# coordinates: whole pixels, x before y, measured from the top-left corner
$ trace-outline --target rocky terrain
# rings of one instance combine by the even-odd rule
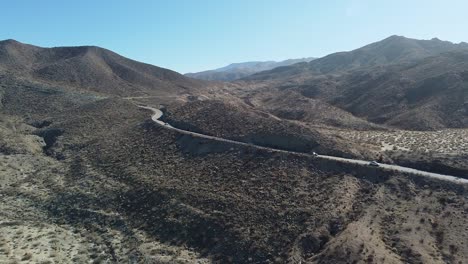
[[[357,130],[324,128],[319,129],[321,134],[335,135],[339,137],[345,138],[359,146],[366,146],[368,150],[375,152],[383,153],[395,163],[408,167],[450,175],[455,175],[461,177],[467,177],[468,173],[468,163],[466,162],[468,155],[468,144],[467,129],[447,129],[435,131],[419,131],[397,130]]]
[[[466,51],[468,48],[468,43],[464,42],[457,44],[447,41],[443,41],[436,38],[429,40],[420,40],[403,37],[403,36],[394,35],[385,39],[348,52],[337,52],[312,61],[308,63],[297,64],[286,67],[277,68],[269,71],[264,71],[246,78],[254,80],[264,79],[291,79],[292,76],[296,77],[301,76],[307,77],[311,74],[334,74],[356,69],[383,65],[411,63],[416,61],[449,52]]]
[[[183,129],[268,147],[310,153],[314,151],[343,157],[373,159],[380,154],[385,161],[434,171],[444,168],[455,175],[466,172],[465,129],[444,129],[464,125],[464,113],[419,127],[424,131],[401,130],[398,123],[378,122],[372,118],[347,109],[347,104],[333,97],[343,88],[320,90],[317,96],[311,96],[303,84],[284,87],[270,80],[244,80],[229,85],[194,80],[171,71],[131,61],[109,51],[95,47],[59,48],[45,49],[5,40],[0,47],[0,263],[359,263],[464,263],[468,261],[467,185],[372,167],[315,158],[311,155],[281,152],[201,138],[167,129],[151,120],[151,112],[137,106],[142,104],[163,109],[164,121]],[[443,53],[436,62],[434,56],[454,44],[433,40],[407,50],[405,54],[384,62],[402,64],[402,60],[418,58],[407,71],[397,66],[399,74],[419,73],[416,83],[427,81],[431,69],[443,69],[437,61],[454,61],[463,57]],[[429,106],[443,113],[446,100],[457,110],[459,106],[447,92],[434,88],[423,100],[417,99],[418,113]],[[344,73],[317,76],[313,81],[352,80],[361,69],[353,69]],[[450,91],[460,98],[464,90],[462,78],[454,78]],[[384,70],[354,81],[362,85],[370,79],[379,84],[386,65]],[[350,65],[372,64],[382,59],[360,59]],[[463,59],[453,67],[465,67]],[[425,131],[439,126],[443,130]],[[380,89],[391,89],[381,83]]]
[[[313,129],[300,124],[283,120],[266,112],[259,111],[239,101],[235,102],[234,101],[228,102],[217,100],[204,100],[191,102],[180,106],[172,106],[164,109],[166,113],[163,117],[164,120],[179,128],[191,131],[214,136],[253,144],[261,146],[306,153],[319,152],[325,154],[335,155],[345,157],[364,157],[377,156],[376,152],[372,152],[345,142],[340,136],[330,136],[319,133]]]
[[[125,58],[109,50],[93,46],[44,48],[21,43],[14,40],[0,41],[0,73],[4,74],[11,78],[13,76],[30,81],[34,81],[56,86],[67,87],[72,90],[87,91],[123,96],[162,95],[172,95],[187,92],[187,88],[194,89],[204,87],[204,82],[186,77],[173,71],[142,63]]]
[[[336,53],[313,61],[307,64],[300,64],[255,74],[238,83],[241,91],[236,91],[237,95],[248,98],[258,107],[301,121],[310,121],[310,109],[316,109],[316,105],[330,109],[324,123],[328,124],[338,116],[343,116],[342,111],[369,122],[400,128],[414,130],[430,130],[446,128],[462,128],[468,125],[467,117],[468,87],[466,76],[468,69],[467,61],[468,47],[466,43],[455,44],[438,40],[415,40],[397,36],[392,37],[349,52]],[[299,109],[290,109],[298,100],[303,106]],[[352,122],[362,126],[362,121]],[[352,117],[347,117],[348,121],[357,119]],[[340,126],[339,122],[335,122],[335,126]],[[279,101],[280,104],[270,103]],[[290,101],[284,102],[289,97]]]
[[[79,261],[85,260],[125,262],[131,261],[163,263],[224,262],[247,263],[269,262],[278,263],[290,262],[333,263],[351,260],[385,263],[406,262],[448,262],[457,263],[466,260],[465,230],[468,226],[464,220],[467,214],[466,187],[438,181],[355,167],[348,168],[289,154],[279,154],[205,140],[190,139],[160,127],[149,119],[150,113],[122,100],[103,100],[74,109],[77,116],[59,115],[39,131],[64,130],[45,153],[2,155],[2,208],[2,260],[9,261],[47,262],[68,260]],[[201,152],[192,144],[207,145],[216,151]],[[18,137],[36,134],[26,125]],[[38,137],[39,146],[45,146]]]
[[[73,203],[88,196],[100,195],[84,186],[99,186],[102,179],[90,168],[87,174],[73,174],[73,159],[70,155],[60,154],[53,148],[62,149],[63,145],[56,142],[47,144],[47,136],[39,138],[36,128],[24,123],[22,119],[2,116],[2,153],[0,157],[0,195],[2,199],[0,219],[0,263],[79,263],[92,261],[96,263],[113,262],[150,261],[160,263],[209,263],[208,259],[203,258],[189,249],[159,242],[136,228],[128,227],[116,212],[112,212],[105,208],[105,197],[97,203],[99,209],[78,203],[72,211],[60,212],[56,203]],[[88,144],[98,133],[88,136],[83,133],[88,130],[78,125],[76,131],[82,131],[78,134],[64,133],[61,137],[73,143]],[[85,124],[103,128],[95,120],[90,122],[75,120],[74,124]],[[62,130],[68,126],[64,125],[59,128],[50,128],[44,127],[42,131]],[[69,217],[84,220],[79,223],[68,222]],[[75,144],[70,150],[73,155],[77,155]],[[113,223],[109,225],[101,225],[105,222]]]

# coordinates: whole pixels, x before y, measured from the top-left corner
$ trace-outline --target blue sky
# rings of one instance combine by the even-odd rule
[[[5,1],[1,3],[2,14],[0,18],[0,39],[15,39],[19,41],[44,47],[61,46],[94,45],[104,47],[133,59],[171,69],[182,73],[216,68],[235,62],[258,60],[279,60],[312,56],[319,57],[338,51],[351,50],[394,34],[415,38],[428,39],[435,37],[455,42],[468,41],[468,15],[468,1],[464,0],[412,0],[379,1],[375,0],[343,0],[325,1],[303,0],[171,0],[163,1],[152,0],[126,1],[121,0],[105,1],[21,0]]]

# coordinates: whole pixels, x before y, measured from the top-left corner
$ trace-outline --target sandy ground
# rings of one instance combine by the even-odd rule
[[[43,207],[54,190],[66,187],[66,181],[64,177],[65,168],[62,163],[46,156],[27,154],[17,154],[13,155],[0,155],[0,197],[2,201],[0,205],[0,263],[102,263],[129,262],[134,254],[129,250],[136,246],[139,258],[143,258],[148,263],[210,263],[209,259],[201,258],[195,252],[182,246],[173,246],[162,243],[136,229],[131,230],[132,236],[115,229],[109,228],[104,231],[96,232],[83,227],[57,223],[51,219]],[[94,212],[100,214],[104,214],[107,212]]]
[[[137,229],[127,226],[124,231],[113,226],[100,226],[96,229],[79,223],[67,222],[59,215],[53,213],[56,206],[53,202],[57,194],[72,192],[84,192],[88,194],[97,190],[89,189],[93,185],[84,175],[80,175],[77,187],[70,182],[70,176],[71,168],[69,163],[57,160],[44,154],[43,149],[45,144],[42,138],[33,134],[35,128],[27,124],[20,118],[0,114],[0,263],[134,263],[143,261],[147,263],[207,263],[211,261],[201,257],[192,250],[184,247],[165,244]],[[82,211],[105,217],[116,218],[126,222],[118,213],[111,211],[107,212],[84,207]]]
[[[382,151],[398,150],[403,151],[434,152],[444,154],[457,154],[468,153],[468,129],[448,129],[436,131],[408,131],[404,130],[392,131],[364,131],[342,130],[328,130],[327,128],[326,132],[336,134],[354,141],[364,143],[375,145],[376,148]]]

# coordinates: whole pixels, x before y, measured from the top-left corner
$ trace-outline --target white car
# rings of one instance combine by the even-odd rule
[[[315,157],[318,157],[318,154],[315,152],[314,152],[311,154]]]
[[[379,167],[380,165],[375,161],[371,161],[369,164],[369,166]]]

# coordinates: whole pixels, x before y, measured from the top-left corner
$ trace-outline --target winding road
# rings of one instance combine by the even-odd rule
[[[160,120],[164,112],[156,108],[146,106],[138,105],[138,107],[152,111],[154,113],[151,117],[154,122],[168,129],[176,131],[180,133],[222,142],[232,143],[233,144],[247,146],[274,152],[287,153],[296,155],[305,156],[336,161],[364,166],[369,166],[369,161],[336,157],[335,156],[321,155],[314,156],[310,154],[296,152],[283,150],[260,146],[252,144],[216,137],[180,129],[172,126],[171,125]],[[461,178],[453,176],[429,172],[423,171],[401,166],[379,163],[379,168],[386,170],[398,171],[415,175],[433,178],[441,180],[449,181],[460,184],[468,184],[468,179]]]

